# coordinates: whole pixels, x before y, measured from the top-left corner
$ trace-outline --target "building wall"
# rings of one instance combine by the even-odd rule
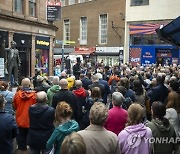
[[[90,1],[83,3],[79,3],[72,5],[67,6],[69,5],[66,0],[66,4],[67,5],[62,8],[62,20],[57,22],[56,21],[56,25],[59,29],[57,33],[56,34],[56,39],[63,40],[63,20],[66,19],[70,19],[70,40],[77,42],[76,43],[70,46],[80,46],[78,39],[80,36],[80,18],[84,16],[85,17],[87,17],[87,45],[82,45],[87,47],[94,46],[108,46],[117,47],[122,46],[124,45],[123,40],[124,42],[124,20],[122,20],[120,13],[124,14],[125,10],[125,1],[121,0],[112,0],[114,1],[106,0],[98,0],[94,1]],[[99,15],[105,13],[107,13],[108,17],[108,35],[107,44],[103,45],[98,44],[99,23]],[[122,28],[117,28],[119,35],[120,33],[121,39],[117,35],[112,28],[112,21],[114,22],[114,26],[116,27],[120,27]]]
[[[126,0],[126,20],[127,22],[134,21],[154,20],[155,20],[174,19],[180,15],[180,1],[178,0],[172,0],[174,1],[166,0],[149,0],[149,5],[139,6],[130,6],[130,4],[131,0]]]
[[[32,37],[31,60],[31,72],[30,76],[33,76],[35,73],[35,65],[34,65],[36,60],[35,57],[35,36],[40,36],[49,37],[52,42],[55,37],[55,33],[57,29],[52,23],[48,23],[46,19],[46,5],[45,1],[36,1],[36,17],[30,17],[29,14],[29,5],[28,0],[24,0],[23,7],[23,13],[21,14],[15,12],[13,8],[14,6],[12,2],[14,1],[10,0],[1,0],[0,3],[0,30],[8,31],[9,33],[9,44],[12,39],[14,33],[28,34],[33,36]],[[49,75],[53,75],[53,57],[52,52],[53,48],[53,44],[51,41],[50,45],[49,56]]]
[[[139,6],[130,6],[130,4],[131,0],[127,0],[126,3],[126,12],[125,31],[124,50],[125,55],[124,57],[124,61],[127,62],[129,61],[129,43],[130,39],[129,30],[129,26],[130,24],[145,23],[159,23],[161,22],[168,23],[180,15],[180,8],[179,10],[180,5],[180,1],[178,0],[173,0],[173,2],[168,0],[158,0],[158,2],[155,0],[149,0],[149,5]]]

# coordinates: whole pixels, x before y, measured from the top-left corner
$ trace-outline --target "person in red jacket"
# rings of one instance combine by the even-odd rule
[[[121,106],[124,100],[124,99],[123,95],[119,92],[114,92],[112,95],[112,100],[113,108],[108,111],[108,117],[106,122],[104,126],[106,129],[113,132],[117,135],[125,128],[125,125],[127,121],[128,115],[127,111],[122,108]]]
[[[30,106],[36,103],[36,92],[31,90],[30,87],[30,81],[28,78],[24,78],[21,84],[22,88],[16,92],[16,93],[13,100],[13,105],[14,109],[16,112],[16,120],[18,127],[18,133],[17,138],[18,150],[27,150],[27,143],[26,143],[29,126],[29,116],[28,111]]]

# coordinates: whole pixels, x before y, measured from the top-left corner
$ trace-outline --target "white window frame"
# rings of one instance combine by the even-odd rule
[[[75,0],[69,0],[69,5],[71,5],[75,4]]]
[[[80,20],[80,44],[82,45],[86,45],[87,43],[87,17],[81,17]],[[82,20],[85,19],[84,21]]]
[[[61,0],[61,6],[65,6],[65,0]]]
[[[29,16],[36,17],[36,0],[29,0]],[[30,14],[30,3],[33,4],[33,14]]]
[[[78,3],[82,3],[86,2],[86,0],[78,0]]]
[[[18,13],[21,13],[22,15],[23,11],[23,0],[14,0],[14,11]]]
[[[70,41],[70,19],[64,19],[63,24],[63,41],[65,42],[66,41]],[[66,30],[66,26],[69,26],[68,29],[69,32],[67,32]],[[67,39],[68,36],[66,35],[69,33],[69,39]]]
[[[106,13],[102,14],[100,14],[99,17],[99,44],[107,44],[107,40],[108,28],[108,14]],[[102,18],[105,14],[106,15],[106,19],[103,20]],[[106,33],[102,34],[103,30],[105,32]],[[105,28],[106,26],[106,30]]]

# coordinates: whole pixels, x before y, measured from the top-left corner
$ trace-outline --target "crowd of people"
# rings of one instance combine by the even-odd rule
[[[111,154],[176,154],[180,153],[179,145],[180,143],[180,66],[175,65],[169,66],[153,65],[132,67],[130,64],[124,64],[120,66],[115,66],[111,68],[107,66],[92,68],[76,68],[72,75],[68,74],[64,71],[58,76],[54,76],[52,81],[38,71],[33,78],[23,78],[20,85],[15,93],[11,92],[9,85],[6,81],[0,81],[0,154],[13,154],[16,148],[23,153],[27,153],[27,149],[32,154]],[[17,140],[17,147],[13,147],[13,140]]]

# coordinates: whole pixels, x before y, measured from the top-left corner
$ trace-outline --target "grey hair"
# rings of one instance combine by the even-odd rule
[[[95,102],[91,108],[90,111],[89,117],[91,124],[102,126],[103,126],[108,116],[108,109],[105,104],[104,104],[100,102]]]
[[[52,81],[53,85],[59,85],[59,77],[58,76],[54,76]]]
[[[99,79],[103,79],[103,77],[101,73],[96,73],[96,75],[98,78]]]
[[[112,101],[115,106],[121,106],[124,101],[124,99],[123,95],[119,92],[114,92],[112,95]]]

